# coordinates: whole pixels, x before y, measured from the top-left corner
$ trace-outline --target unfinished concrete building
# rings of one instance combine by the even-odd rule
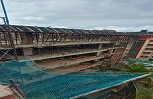
[[[140,47],[137,51],[137,53],[135,57],[139,59],[149,60],[153,60],[153,37],[152,32],[151,34],[145,35],[143,35],[139,37],[139,41],[141,42],[141,46]]]
[[[10,41],[12,37],[13,44],[17,52],[17,55],[18,59],[29,58],[30,58],[37,63],[48,68],[57,68],[63,70],[81,70],[97,66],[113,66],[118,65],[118,64],[127,54],[130,50],[134,42],[136,41],[138,33],[127,33],[117,32],[113,30],[89,30],[73,29],[57,28],[29,26],[20,26],[10,25],[11,38],[8,33],[8,28],[8,27],[4,25],[0,25],[0,53],[1,61],[10,60],[12,60],[13,53],[11,41]]]

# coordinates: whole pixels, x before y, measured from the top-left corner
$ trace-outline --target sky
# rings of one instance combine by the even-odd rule
[[[144,29],[148,29],[149,31],[153,31],[153,0],[2,0],[4,1],[7,12],[9,18],[10,24],[15,25],[24,25],[41,26],[45,26],[65,28],[69,28],[88,29],[96,29],[100,30],[105,29],[111,29],[123,32],[128,32],[132,31],[136,32],[141,30]],[[4,16],[2,10],[2,8],[0,8],[0,16]],[[1,23],[3,21],[1,20],[0,20]]]

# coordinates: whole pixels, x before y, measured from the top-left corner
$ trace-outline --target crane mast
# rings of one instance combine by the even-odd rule
[[[4,20],[5,25],[9,25],[9,21],[8,18],[4,4],[3,0],[1,0],[1,3],[3,11],[5,16],[3,20]]]
[[[14,43],[11,33],[9,22],[9,21],[5,7],[3,0],[1,0],[1,3],[2,7],[5,17],[0,17],[3,19],[6,26],[8,30],[7,33],[8,31],[9,41],[10,39],[11,48],[13,48],[14,52],[14,56],[15,60],[18,60],[17,55],[16,49]]]
[[[14,55],[14,59],[18,62],[17,52],[15,46],[14,41],[12,37],[11,31],[9,23],[9,21],[6,11],[3,0],[1,0],[1,3],[2,7],[5,17],[2,17],[2,18],[4,21],[6,28],[7,26],[7,31],[9,38],[11,46],[11,49],[13,49]],[[18,69],[20,74],[21,74],[21,70],[19,64],[17,64]],[[7,51],[6,55],[9,51],[10,51],[11,50]],[[22,81],[22,76],[21,79]],[[4,55],[5,57],[5,54]]]

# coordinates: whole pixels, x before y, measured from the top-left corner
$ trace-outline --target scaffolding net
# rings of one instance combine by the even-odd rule
[[[26,58],[27,59],[16,61],[16,60],[4,62],[0,62],[0,82],[7,83],[9,83],[9,80],[12,79],[16,81],[17,83],[26,82],[34,79],[41,78],[39,77],[43,76],[47,75],[47,73],[43,72],[46,68],[43,68],[34,62],[30,59]]]
[[[88,93],[92,91],[113,86],[119,83],[121,83],[127,80],[144,75],[143,73],[133,73],[135,74],[130,73],[126,73],[118,72],[119,73],[111,72],[73,72],[58,74],[53,74],[45,72],[46,68],[43,68],[29,59],[23,59],[25,60],[4,62],[0,63],[0,82],[9,84],[9,79],[13,79],[18,84],[20,89],[21,89],[28,99],[34,99],[32,98],[41,99],[65,99]]]
[[[129,61],[129,64],[138,64],[136,63],[141,64],[142,64],[147,67],[153,67],[153,61],[144,59],[133,59]]]

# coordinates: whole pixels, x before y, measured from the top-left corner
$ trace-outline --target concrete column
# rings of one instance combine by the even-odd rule
[[[31,50],[34,48],[23,48],[23,50],[24,56],[28,56],[33,55],[33,51]]]
[[[127,55],[131,49],[133,45],[134,42],[129,42],[131,43],[128,43],[124,53],[123,56],[123,57],[126,56],[127,56]]]
[[[122,55],[120,60],[119,61],[117,66],[121,63],[122,63],[124,57],[127,56],[127,55],[132,47],[133,43],[134,42],[129,42],[126,47]]]
[[[102,44],[100,44],[98,50],[97,55],[95,56],[99,56],[101,52],[100,50],[102,49]],[[97,63],[99,59],[95,59],[95,60]]]
[[[100,44],[98,50],[101,50],[102,48],[102,44]],[[97,54],[97,56],[99,56],[101,52],[102,51],[98,51]]]

